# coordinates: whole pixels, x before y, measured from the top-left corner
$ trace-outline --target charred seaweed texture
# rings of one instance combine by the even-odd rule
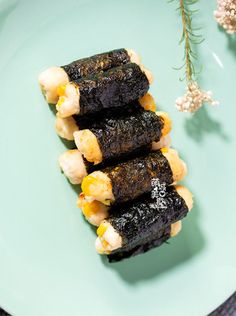
[[[176,191],[174,187],[172,186],[166,188],[166,194],[164,198],[165,204],[165,209],[157,199],[153,199],[150,194],[145,195],[134,201],[132,201],[118,205],[110,209],[108,222],[109,221],[115,229],[122,237],[124,247],[130,246],[130,249],[138,245],[146,242],[151,236],[155,236],[157,233],[171,224],[181,219],[187,215],[188,209],[184,200]]]
[[[135,113],[144,111],[144,109],[140,104],[138,100],[136,100],[122,107],[120,107],[108,108],[94,114],[89,114],[81,116],[79,115],[75,115],[73,116],[80,130],[82,129],[97,128],[104,128],[108,119],[113,120],[119,120],[119,118],[122,118],[129,115],[134,115]]]
[[[80,115],[84,115],[89,113],[93,113],[112,107],[123,106],[143,96],[149,90],[149,83],[147,77],[138,65],[134,63],[129,63],[124,65],[88,77],[87,78],[75,81],[74,84],[79,86],[80,96]]]
[[[155,112],[149,111],[140,111],[129,115],[123,115],[116,119],[110,118],[106,118],[94,128],[90,128],[97,138],[104,160],[115,158],[133,151],[141,147],[152,143],[152,141],[159,141],[161,136],[161,131],[163,127],[163,123],[162,119],[155,114]]]
[[[71,81],[77,80],[90,75],[116,67],[126,63],[130,62],[130,58],[127,52],[124,48],[122,48],[95,55],[90,57],[77,60],[69,64],[61,67],[66,71]]]
[[[114,167],[109,167],[101,170],[106,173],[111,180],[112,184],[113,193],[115,198],[115,203],[119,203],[134,199],[139,196],[152,190],[151,181],[154,178],[158,178],[160,182],[169,185],[173,182],[173,174],[168,161],[162,153],[161,151],[157,151],[144,156],[139,157],[120,164]]]
[[[89,162],[84,158],[85,165],[88,173],[90,173],[94,171],[103,169],[109,167],[115,168],[118,165],[122,163],[126,162],[130,160],[138,157],[142,157],[143,155],[147,155],[151,150],[151,144],[145,146],[143,146],[129,153],[119,156],[118,158],[116,157],[112,159],[108,159],[99,164],[95,165],[94,164]]]
[[[108,259],[110,263],[113,262],[117,262],[127,258],[141,254],[146,252],[161,245],[170,238],[170,234],[171,226],[169,226],[164,229],[160,230],[156,235],[142,243],[130,249],[130,247],[128,246],[124,247],[113,252],[112,254],[108,255]]]

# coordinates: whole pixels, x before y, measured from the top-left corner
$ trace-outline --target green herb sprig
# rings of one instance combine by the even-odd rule
[[[220,103],[212,98],[212,91],[205,91],[200,88],[197,81],[196,75],[200,73],[196,71],[195,65],[198,58],[195,48],[195,46],[202,43],[203,39],[202,35],[198,33],[200,29],[193,26],[193,16],[198,10],[192,9],[192,6],[196,4],[199,0],[170,0],[170,2],[178,1],[178,6],[176,10],[178,11],[181,17],[182,25],[182,34],[179,43],[184,45],[183,65],[178,68],[174,68],[179,70],[185,68],[185,72],[184,77],[179,79],[182,81],[186,80],[187,85],[186,89],[186,93],[182,96],[177,98],[175,102],[177,109],[182,112],[187,112],[194,113],[202,107],[205,102],[211,105],[216,105]]]
[[[196,75],[200,72],[197,72],[195,66],[195,62],[197,59],[197,55],[194,50],[194,46],[202,43],[204,40],[201,34],[197,34],[196,32],[199,32],[200,28],[195,27],[192,25],[193,15],[200,10],[195,10],[190,7],[195,4],[199,1],[197,0],[178,0],[179,5],[176,10],[179,11],[181,17],[182,23],[182,33],[181,38],[179,42],[180,46],[183,42],[184,46],[184,54],[183,58],[184,64],[180,67],[174,69],[180,70],[185,68],[185,72],[184,76],[180,79],[181,81],[186,80],[188,83],[196,79]],[[176,0],[172,0],[168,2],[174,2]]]

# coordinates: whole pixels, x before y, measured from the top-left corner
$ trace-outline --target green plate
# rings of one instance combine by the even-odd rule
[[[1,152],[0,156],[1,176],[0,227],[0,305],[15,316],[69,316],[87,315],[137,316],[206,315],[221,303],[235,290],[236,278],[235,224],[236,220],[235,198],[236,194],[236,143],[235,104],[236,38],[230,37],[218,28],[213,16],[216,1],[202,1],[199,5],[201,12],[196,19],[196,23],[201,26],[205,41],[198,49],[203,68],[200,78],[201,86],[206,90],[210,89],[221,103],[219,107],[204,107],[195,116],[179,113],[174,106],[174,99],[183,94],[185,84],[178,80],[181,73],[171,67],[181,65],[183,49],[178,46],[181,31],[178,16],[175,10],[177,3],[169,4],[165,1],[149,0],[102,0],[96,1],[69,0],[65,1],[47,0],[0,0],[0,67],[1,115],[0,134]],[[158,102],[158,107],[168,111],[173,119],[173,144],[179,151],[188,164],[189,173],[185,182],[195,195],[195,208],[184,221],[182,233],[165,245],[146,254],[115,264],[109,264],[96,253],[94,248],[95,232],[85,221],[76,206],[77,188],[73,188],[60,172],[57,162],[58,155],[67,148],[54,131],[54,116],[40,92],[37,81],[38,73],[49,66],[65,64],[77,58],[119,47],[128,47],[136,50],[142,55],[144,64],[154,72],[155,80],[151,90]]]

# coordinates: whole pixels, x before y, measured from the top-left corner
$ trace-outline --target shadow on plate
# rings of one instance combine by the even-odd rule
[[[228,42],[228,46],[229,50],[233,53],[234,57],[236,57],[236,36],[234,35],[227,34]]]
[[[230,137],[224,132],[223,127],[220,122],[217,121],[210,117],[210,115],[207,110],[207,109],[204,105],[202,108],[198,110],[195,114],[193,114],[191,118],[186,119],[184,126],[187,133],[193,140],[197,142],[201,142],[206,134],[210,133],[215,134],[221,138],[226,142],[230,142]]]
[[[219,25],[218,24],[218,29],[220,32],[225,34],[228,40],[228,46],[229,50],[233,53],[234,57],[236,57],[236,35],[234,34],[230,34],[226,33],[226,31]]]
[[[18,4],[18,1],[16,0],[2,0],[4,1],[0,1],[0,31],[4,25],[5,22],[9,14],[14,11],[14,10]]]
[[[113,269],[119,274],[122,279],[131,284],[134,284],[141,281],[155,278],[165,273],[190,260],[202,250],[204,246],[204,239],[198,226],[199,206],[196,202],[190,214],[182,222],[183,225],[182,230],[178,236],[169,240],[168,242],[160,247],[143,254],[115,263],[109,263],[105,256],[101,257],[103,262],[108,268]]]

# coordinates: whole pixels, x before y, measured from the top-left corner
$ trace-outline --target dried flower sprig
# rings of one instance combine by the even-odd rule
[[[236,32],[236,0],[218,0],[218,7],[216,11],[214,11],[214,15],[216,19],[217,22],[225,29],[227,33],[232,34]]]
[[[184,63],[179,69],[185,68],[185,76],[179,80],[186,80],[187,86],[187,90],[185,95],[176,99],[176,106],[179,111],[184,112],[196,112],[204,103],[208,103],[211,105],[215,105],[219,103],[213,100],[211,91],[206,92],[201,90],[196,80],[197,74],[194,63],[194,60],[197,60],[197,55],[193,48],[195,44],[196,45],[202,43],[203,39],[201,35],[194,33],[200,29],[192,27],[192,23],[193,15],[199,10],[190,9],[191,5],[196,4],[199,0],[178,0],[179,6],[177,9],[180,13],[182,24],[182,34],[180,44],[184,43]],[[173,0],[169,2],[176,1]]]
[[[200,90],[200,89],[196,81],[190,81],[188,84],[186,94],[183,95],[183,96],[176,99],[176,106],[179,111],[184,112],[189,112],[193,113],[197,111],[204,103],[207,103],[211,105],[217,105],[220,103],[219,102],[212,99],[212,92],[210,91],[206,91]]]

